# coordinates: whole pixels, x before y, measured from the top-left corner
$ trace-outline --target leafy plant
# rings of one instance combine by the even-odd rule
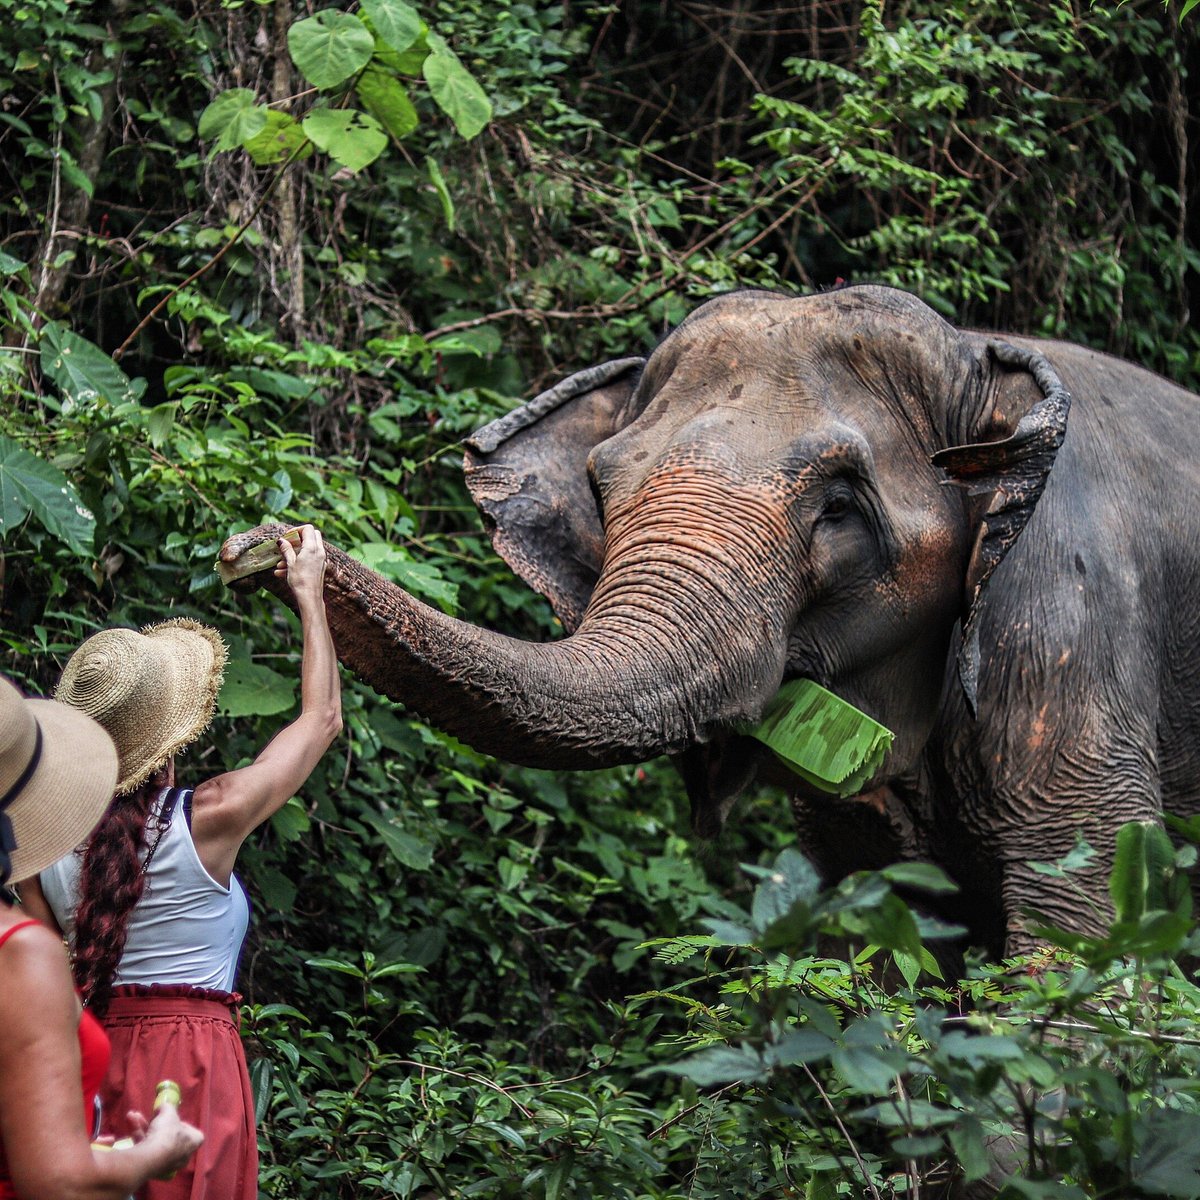
[[[218,152],[243,147],[259,166],[294,161],[320,149],[348,172],[358,172],[380,156],[390,137],[405,139],[420,122],[404,81],[419,72],[428,85],[431,97],[465,140],[475,137],[490,121],[493,107],[481,88],[446,41],[427,26],[414,8],[400,0],[367,0],[357,14],[328,8],[293,22],[287,33],[287,47],[296,69],[320,96],[306,114],[296,115],[258,102],[252,89],[230,88],[217,95],[200,116],[198,131]],[[351,97],[356,96],[363,109],[346,107]]]

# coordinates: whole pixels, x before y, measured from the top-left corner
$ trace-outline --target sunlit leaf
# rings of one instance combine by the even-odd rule
[[[267,124],[269,110],[258,104],[254,93],[248,89],[234,88],[221,93],[205,108],[198,122],[198,134],[203,140],[213,142],[214,151],[230,151],[256,137]]]
[[[373,53],[375,42],[370,32],[357,16],[327,8],[315,16],[297,21],[288,31],[288,50],[296,67],[308,82],[320,89],[332,89],[345,82],[367,65]]]
[[[40,354],[40,365],[43,373],[58,389],[64,401],[64,412],[71,407],[90,405],[100,398],[114,406],[139,399],[145,389],[145,380],[131,380],[112,358],[96,345],[57,322],[49,322],[44,326]]]
[[[309,157],[314,151],[313,145],[305,135],[301,127],[291,116],[271,109],[267,114],[264,126],[260,132],[243,142],[243,146],[257,165],[270,165],[295,156],[297,161]]]
[[[321,108],[310,113],[302,123],[303,131],[318,148],[326,152],[337,162],[354,173],[377,159],[387,145],[387,138],[375,118],[356,110]]]
[[[402,0],[361,0],[362,7],[376,32],[392,49],[400,52],[408,49],[424,30],[424,24],[418,12]]]
[[[435,53],[429,55],[422,64],[422,71],[435,102],[450,117],[461,136],[469,140],[474,137],[488,124],[492,116],[492,105],[480,86],[453,53]]]
[[[94,544],[95,517],[83,504],[74,487],[60,470],[4,436],[0,436],[0,534],[5,534],[31,515],[53,535],[79,554],[91,553]]]

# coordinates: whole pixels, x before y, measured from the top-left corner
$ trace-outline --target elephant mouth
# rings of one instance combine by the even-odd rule
[[[752,738],[737,734],[718,734],[707,743],[692,746],[672,758],[683,779],[691,806],[692,826],[698,837],[711,838],[719,834],[735,802],[761,776],[768,782],[774,757],[763,745]]]

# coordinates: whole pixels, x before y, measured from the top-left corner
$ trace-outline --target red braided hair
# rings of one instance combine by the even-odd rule
[[[73,967],[76,983],[88,1006],[101,1018],[107,1010],[112,996],[113,982],[126,942],[129,919],[146,886],[141,857],[148,848],[147,825],[150,808],[166,783],[166,767],[130,793],[115,797],[84,852],[79,888],[80,901],[75,916]]]

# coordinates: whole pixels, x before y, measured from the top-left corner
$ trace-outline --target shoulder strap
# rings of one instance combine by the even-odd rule
[[[176,807],[182,798],[186,820],[190,830],[191,818],[191,801],[192,789],[176,788],[163,788],[157,812],[151,818],[147,827],[148,833],[153,831],[153,838],[149,843],[147,853],[142,863],[142,874],[148,873],[152,861],[165,833],[170,829]]]
[[[0,935],[0,947],[2,947],[12,935],[24,928],[41,924],[41,922],[36,919],[31,918],[17,923]]]
[[[181,794],[184,789],[176,788],[164,789],[156,819],[164,826],[168,826],[172,819]]]

